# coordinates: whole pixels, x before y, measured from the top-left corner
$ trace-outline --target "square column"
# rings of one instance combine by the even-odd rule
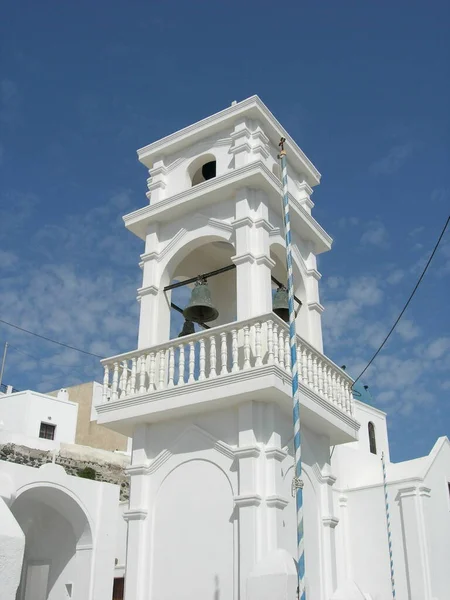
[[[150,555],[149,548],[149,539],[151,528],[150,517],[148,509],[150,505],[150,478],[148,470],[147,443],[147,425],[140,425],[135,430],[133,437],[132,465],[126,470],[130,477],[130,495],[129,508],[123,515],[128,524],[125,593],[125,600],[148,600]]]
[[[429,552],[426,534],[425,511],[424,504],[430,496],[430,489],[423,486],[415,487],[400,488],[397,498],[400,504],[401,523],[405,548],[408,592],[408,597],[412,600],[433,600],[429,561]]]
[[[269,237],[270,225],[267,220],[268,211],[266,195],[262,192],[246,188],[242,188],[236,192],[236,201],[235,220],[232,224],[234,229],[236,254],[232,259],[236,266],[237,308],[237,320],[249,318],[272,311],[272,300],[271,269],[276,265],[270,257],[270,246]]]

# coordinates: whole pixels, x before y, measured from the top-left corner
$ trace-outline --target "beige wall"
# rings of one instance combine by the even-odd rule
[[[75,402],[79,404],[75,443],[96,448],[113,451],[116,450],[125,451],[127,448],[127,437],[112,431],[103,426],[99,425],[94,421],[91,421],[91,407],[93,394],[94,382],[90,382],[66,388],[71,402]],[[50,395],[57,396],[59,390],[50,393]]]

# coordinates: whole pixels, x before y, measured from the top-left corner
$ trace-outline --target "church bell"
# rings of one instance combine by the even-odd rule
[[[289,322],[288,292],[284,286],[280,286],[277,290],[274,296],[273,301],[273,306],[272,311],[278,316],[285,322]]]
[[[218,317],[219,313],[212,303],[211,294],[205,279],[199,279],[196,283],[191,295],[190,301],[187,307],[184,309],[183,314],[186,320],[196,323],[203,323],[213,321]]]
[[[178,337],[182,337],[190,335],[194,333],[195,333],[194,323],[191,321],[185,320],[183,326],[183,327]]]

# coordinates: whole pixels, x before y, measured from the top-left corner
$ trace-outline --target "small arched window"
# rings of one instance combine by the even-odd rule
[[[198,185],[198,184],[213,178],[216,176],[216,162],[214,159],[213,161],[209,161],[202,165],[194,174],[192,178],[192,186]]]
[[[368,425],[369,444],[370,452],[373,454],[377,454],[376,440],[375,431],[375,427],[373,423],[374,422],[369,422]]]

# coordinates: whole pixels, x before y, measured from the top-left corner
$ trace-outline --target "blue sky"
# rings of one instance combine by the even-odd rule
[[[449,213],[450,51],[447,31],[450,9],[445,0],[380,2],[345,1],[339,2],[160,2],[29,2],[19,1],[4,6],[0,31],[0,318],[101,355],[130,350],[136,346],[137,310],[135,291],[141,280],[137,263],[142,244],[122,227],[121,215],[145,204],[147,172],[137,161],[135,149],[249,96],[257,93],[300,145],[324,176],[314,195],[316,218],[335,239],[333,250],[319,258],[326,353],[356,375],[373,353],[407,298]],[[450,232],[396,333],[365,377],[377,406],[389,413],[392,455],[396,461],[427,453],[437,437],[450,432],[450,315]],[[30,337],[0,324],[0,342],[11,342],[4,380],[21,389],[29,387],[45,391],[102,376],[97,360]]]

